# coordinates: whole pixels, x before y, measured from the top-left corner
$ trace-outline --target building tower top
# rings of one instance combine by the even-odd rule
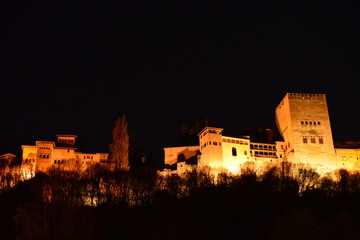
[[[57,144],[59,144],[61,146],[70,146],[74,147],[76,144],[77,135],[60,134],[58,134],[56,135],[57,139]]]
[[[224,128],[211,127],[206,127],[200,132],[199,132],[198,136],[206,135],[207,133],[220,134],[221,136],[223,129]]]

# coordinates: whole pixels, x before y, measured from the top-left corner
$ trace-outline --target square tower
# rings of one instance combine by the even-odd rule
[[[212,168],[223,168],[223,162],[222,139],[222,128],[208,127],[206,127],[198,134],[199,138],[201,156],[199,162],[199,166],[208,166]]]
[[[275,111],[276,121],[277,127],[285,142],[285,155],[287,160],[294,162],[299,162],[308,163],[316,167],[320,171],[332,170],[336,168],[336,158],[333,141],[329,116],[325,94],[293,93],[287,93],[278,106]]]

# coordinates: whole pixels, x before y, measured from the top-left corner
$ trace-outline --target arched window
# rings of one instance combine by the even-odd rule
[[[235,147],[233,147],[232,150],[232,156],[237,156],[237,151]]]
[[[54,164],[58,163],[57,162],[57,160],[54,160]]]

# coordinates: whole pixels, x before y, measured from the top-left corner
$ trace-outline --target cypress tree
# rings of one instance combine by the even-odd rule
[[[130,166],[129,165],[129,142],[128,125],[127,121],[126,116],[123,112],[122,116],[117,118],[115,124],[115,126],[112,132],[112,136],[113,142],[109,145],[110,151],[110,157],[111,161],[115,162],[115,169],[118,171],[125,171],[129,170]]]

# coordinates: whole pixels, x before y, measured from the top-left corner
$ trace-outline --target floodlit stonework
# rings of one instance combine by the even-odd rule
[[[162,172],[164,174],[175,173],[179,174],[192,167],[202,167],[207,166],[217,172],[225,170],[235,174],[239,172],[241,166],[246,162],[252,162],[259,166],[271,162],[278,163],[283,161],[287,161],[296,164],[304,164],[313,167],[321,174],[343,168],[350,170],[360,170],[360,142],[333,143],[329,114],[325,94],[291,93],[287,93],[275,110],[276,125],[283,140],[270,143],[264,143],[252,142],[249,137],[232,137],[222,135],[223,128],[211,127],[206,127],[198,134],[199,138],[199,146],[177,147],[172,147],[164,148],[165,154],[165,164],[169,167]],[[197,157],[198,160],[196,164],[189,164],[186,158],[182,157],[175,160],[185,148],[198,154]],[[176,168],[181,163],[181,168]],[[171,157],[167,153],[171,152]],[[194,151],[198,148],[198,152]]]
[[[47,172],[52,167],[58,167],[67,170],[76,170],[81,171],[94,164],[98,163],[111,168],[115,167],[108,161],[109,153],[87,153],[77,152],[76,143],[77,139],[77,135],[71,135],[57,134],[57,142],[51,141],[36,141],[36,145],[22,145],[22,170],[32,177],[37,172]]]

